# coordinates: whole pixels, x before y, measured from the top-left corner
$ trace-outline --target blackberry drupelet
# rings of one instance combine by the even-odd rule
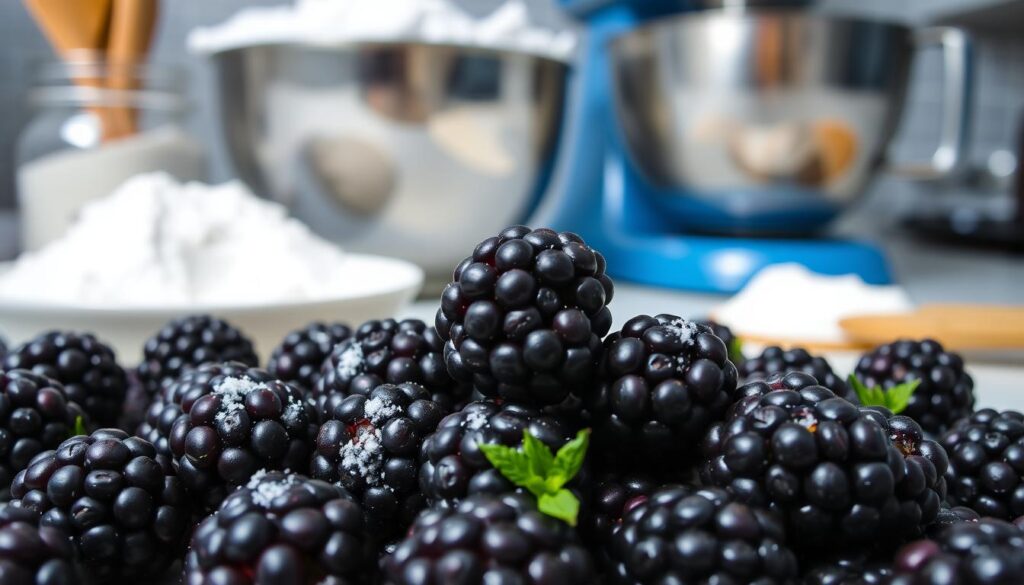
[[[695,320],[697,323],[711,328],[713,334],[721,339],[728,349],[729,358],[737,367],[745,361],[745,357],[742,351],[742,342],[733,332],[729,327],[714,320],[709,318]]]
[[[412,527],[409,534],[383,562],[387,582],[394,585],[416,585],[430,583],[473,583],[504,584],[535,583],[573,585],[589,584],[597,579],[592,560],[569,525],[539,512],[532,498],[517,494],[477,494],[463,501],[455,509],[435,508],[423,512]]]
[[[883,409],[860,408],[835,395],[804,374],[793,373],[772,377],[766,382],[754,382],[737,390],[739,398],[726,422],[715,424],[704,439],[706,465],[701,476],[707,484],[727,488],[743,501],[779,510],[786,521],[792,546],[821,553],[855,552],[870,544],[915,536],[935,519],[945,495],[946,452],[936,443],[925,439],[918,423],[905,416],[893,416]],[[792,389],[772,389],[781,385]]]
[[[446,413],[443,407],[430,399],[430,393],[417,384],[404,383],[400,385],[384,384],[372,390],[368,395],[354,394],[332,405],[333,409],[327,412],[316,440],[316,450],[311,463],[311,474],[314,478],[338,483],[350,491],[364,506],[372,523],[386,535],[395,534],[409,526],[424,505],[424,499],[418,488],[418,454],[425,437],[434,431]]]
[[[367,531],[362,510],[349,493],[339,486],[289,473],[261,471],[224,501],[218,512],[206,518],[195,531],[186,560],[184,581],[185,585],[286,583],[293,585],[311,585],[315,583],[338,585],[367,582],[366,576],[371,570],[372,535]]]
[[[228,322],[208,315],[194,315],[170,321],[145,343],[144,358],[137,371],[140,381],[151,395],[155,395],[165,381],[173,381],[187,366],[196,366],[209,362],[240,362],[255,368],[259,364],[259,360],[248,337]]]
[[[905,410],[901,413],[917,420],[924,430],[930,433],[939,434],[959,419],[969,415],[974,409],[973,379],[965,372],[962,358],[958,354],[946,351],[938,342],[931,340],[917,341],[901,340],[880,347],[861,357],[855,371],[855,376],[867,387],[879,386],[885,389],[914,380],[921,381]]]
[[[180,557],[191,525],[192,514],[183,485],[175,475],[169,459],[158,454],[150,443],[116,429],[101,429],[88,436],[80,435],[66,440],[55,450],[42,453],[15,478],[11,490],[15,499],[9,505],[29,509],[41,514],[40,525],[57,529],[70,537],[86,574],[96,582],[154,577]]]
[[[466,405],[463,409],[444,418],[433,433],[423,442],[420,458],[421,464],[419,476],[420,488],[429,505],[451,507],[469,496],[482,493],[496,494],[517,491],[517,487],[493,467],[481,449],[480,444],[499,444],[511,447],[520,447],[526,430],[554,452],[574,438],[574,429],[560,418],[529,407],[507,403],[501,404],[491,401],[478,401]],[[570,487],[585,483],[585,477],[574,480]]]
[[[303,328],[290,332],[273,351],[269,360],[267,369],[277,379],[298,384],[311,391],[319,377],[321,366],[336,344],[352,337],[354,331],[348,326],[341,323],[326,324],[321,322],[313,322]]]
[[[0,373],[0,500],[5,501],[10,498],[10,486],[16,474],[26,468],[35,456],[49,449],[54,449],[70,436],[74,435],[78,426],[86,427],[90,424],[87,417],[77,403],[68,400],[61,384],[55,380],[23,370],[13,370]]]
[[[997,519],[985,518],[973,523],[963,523],[951,526],[932,540],[923,540],[905,545],[895,557],[894,567],[897,574],[890,585],[1012,585],[1024,583],[1024,533],[1016,525]]]
[[[737,379],[736,367],[728,359],[726,346],[709,328],[671,315],[640,316],[630,319],[620,332],[612,334],[605,342],[605,350],[601,368],[601,384],[585,398],[592,421],[595,443],[602,452],[616,454],[616,460],[624,465],[627,460],[648,463],[652,457],[665,466],[695,459],[699,451],[695,446],[711,424],[720,420],[731,402]]]
[[[69,399],[79,404],[97,426],[116,426],[123,409],[127,387],[127,379],[124,369],[117,364],[114,351],[91,334],[59,331],[51,331],[40,335],[7,353],[3,361],[3,368],[7,370],[20,369],[29,370],[61,382]]]
[[[1024,514],[1024,415],[1014,411],[997,412],[991,409],[982,409],[959,421],[939,440],[948,453],[950,465],[946,475],[949,492],[948,498],[951,504],[966,506],[975,510],[981,515],[1010,520]]]
[[[836,395],[858,404],[857,398],[843,379],[835,374],[827,361],[822,357],[813,355],[803,348],[794,348],[786,350],[776,346],[767,347],[759,356],[747,360],[738,367],[740,378],[744,383],[756,380],[763,380],[773,374],[780,373],[784,374],[791,371],[801,372],[814,377],[819,384],[829,389]]]
[[[453,280],[444,291],[435,322],[438,333],[445,342],[444,355],[448,370],[455,379],[472,385],[485,396],[528,405],[555,405],[574,395],[579,397],[591,387],[601,355],[601,339],[611,327],[612,317],[606,305],[612,299],[613,285],[605,273],[605,259],[572,233],[515,226],[483,241],[454,271]]]
[[[625,517],[633,508],[645,502],[650,495],[661,486],[653,477],[638,473],[621,474],[605,473],[594,482],[591,505],[580,518],[580,534],[589,543],[598,548],[607,545]]]
[[[313,390],[319,415],[333,410],[337,403],[352,395],[368,395],[375,387],[385,384],[415,383],[427,390],[435,401],[450,409],[467,400],[471,390],[469,385],[456,383],[446,371],[443,355],[443,343],[434,329],[417,319],[395,320],[370,320],[361,325],[351,338],[337,345],[323,364],[319,379]]]
[[[677,486],[657,491],[627,514],[619,530],[614,533],[608,551],[611,562],[610,576],[612,581],[623,584],[672,583],[755,583],[762,585],[791,583],[797,578],[797,558],[786,545],[784,524],[774,513],[736,501],[724,490],[711,488],[699,489]]]
[[[804,572],[801,584],[806,585],[889,585],[893,575],[893,570],[890,562],[869,558],[865,558],[861,555],[848,555],[830,559],[823,562],[815,562],[813,566]]]
[[[963,523],[976,523],[982,518],[976,511],[970,508],[959,506],[949,507],[944,504],[934,521],[927,527],[926,532],[927,537],[934,539],[950,526],[957,525]]]
[[[26,584],[43,585],[77,585],[80,581],[74,566],[74,552],[70,541],[65,533],[53,527],[38,525],[39,514],[33,511],[9,506],[0,507],[0,582],[4,585]]]
[[[242,373],[221,373],[210,378],[204,383],[194,383],[184,387],[168,386],[164,401],[177,400],[181,411],[172,425],[167,441],[178,473],[187,490],[208,510],[216,508],[233,489],[246,483],[255,472],[261,469],[276,470],[305,469],[312,454],[317,430],[312,404],[299,388],[275,379],[263,370],[252,368]]]

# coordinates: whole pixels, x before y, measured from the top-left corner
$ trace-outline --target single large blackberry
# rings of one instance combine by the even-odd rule
[[[904,546],[896,556],[895,563],[896,576],[890,584],[895,585],[1009,585],[1024,583],[1024,556],[1020,555],[1024,547],[1024,532],[1013,524],[998,519],[986,518],[974,523],[962,523],[950,527],[931,540],[921,540]]]
[[[0,583],[7,585],[77,585],[80,581],[74,566],[74,552],[70,541],[64,532],[49,526],[39,526],[39,514],[31,510],[6,505],[0,508]]]
[[[366,529],[362,510],[349,493],[339,486],[289,473],[275,471],[257,473],[246,485],[233,492],[221,505],[218,512],[206,518],[195,531],[186,560],[184,583],[188,585],[219,584],[241,585],[279,583],[302,585],[317,583],[340,585],[365,582],[370,565],[373,536]]]
[[[451,409],[468,398],[472,388],[466,384],[457,384],[446,371],[443,355],[443,343],[435,330],[418,319],[395,320],[370,320],[361,325],[352,337],[338,344],[323,363],[320,376],[314,388],[314,396],[320,416],[335,409],[335,404],[351,395],[367,395],[375,388],[383,384],[415,383],[426,389],[435,401]]]
[[[706,327],[672,315],[640,316],[630,319],[620,331],[606,338],[604,357],[601,368],[601,384],[585,398],[592,420],[595,444],[604,453],[615,452],[618,460],[642,461],[656,459],[663,464],[695,459],[699,451],[695,446],[711,424],[721,419],[732,400],[732,393],[736,390],[737,370],[728,359],[726,345]]]
[[[747,360],[737,367],[743,383],[758,380],[764,380],[773,374],[794,371],[801,372],[814,377],[819,384],[829,389],[836,395],[857,404],[858,400],[845,381],[834,373],[829,363],[822,357],[813,355],[803,348],[794,348],[785,350],[777,346],[769,346],[758,356]]]
[[[573,394],[580,396],[591,387],[600,358],[602,337],[608,332],[613,318],[606,305],[611,301],[614,286],[605,273],[605,259],[572,233],[515,226],[485,240],[454,270],[453,281],[444,290],[435,323],[438,333],[446,341],[444,355],[449,372],[457,380],[470,383],[484,395],[524,404],[557,405]]]
[[[355,394],[331,405],[316,440],[316,451],[311,463],[311,475],[315,478],[338,483],[350,491],[363,504],[371,521],[385,534],[396,533],[406,528],[424,506],[424,498],[418,489],[418,454],[425,437],[434,431],[446,413],[443,407],[430,399],[430,394],[418,384],[404,383],[400,385],[381,384],[367,395]]]
[[[0,372],[0,500],[5,501],[10,498],[10,486],[16,474],[26,468],[34,457],[46,450],[55,448],[76,432],[76,427],[89,427],[88,418],[78,404],[68,400],[61,383],[25,370],[12,370],[7,372]]]
[[[466,405],[463,409],[444,418],[434,433],[427,437],[422,446],[419,478],[421,490],[429,505],[452,506],[469,496],[481,493],[497,494],[516,491],[517,487],[493,467],[481,449],[480,444],[499,444],[511,447],[520,447],[526,430],[554,452],[574,438],[574,429],[559,418],[529,407],[508,403],[500,404],[490,401],[478,401]],[[579,485],[586,480],[577,478],[570,486]]]
[[[660,490],[629,512],[613,536],[608,550],[613,581],[625,584],[670,583],[756,583],[765,585],[791,583],[797,577],[797,558],[787,546],[783,522],[773,513],[735,500],[725,490],[709,488],[699,490],[678,486]]]
[[[1009,520],[1024,515],[1024,415],[1014,411],[997,412],[991,409],[982,409],[956,423],[940,440],[948,454],[950,464],[946,476],[949,492],[948,498],[951,504],[970,507],[982,515]]]
[[[127,380],[125,372],[117,363],[113,350],[90,334],[81,334],[73,332],[51,331],[38,336],[7,353],[3,361],[3,368],[7,370],[25,369],[61,382],[69,399],[79,404],[97,426],[116,426],[122,411],[127,389]]]
[[[341,323],[326,324],[321,322],[313,322],[303,328],[290,332],[273,351],[268,363],[268,371],[278,379],[298,384],[311,391],[319,378],[322,364],[330,354],[335,345],[352,337],[353,331],[349,326]]]
[[[525,583],[579,585],[589,584],[597,578],[591,558],[569,525],[539,512],[532,498],[517,494],[477,494],[465,500],[454,509],[436,508],[425,511],[416,521],[409,534],[383,562],[388,583],[396,585],[416,585],[428,583]]]
[[[173,381],[187,366],[196,366],[209,362],[240,362],[255,368],[260,363],[249,338],[227,321],[207,315],[195,315],[172,320],[145,343],[143,361],[138,367],[138,377],[149,393],[154,396],[165,381]]]
[[[311,403],[299,388],[275,379],[266,371],[252,368],[241,374],[218,374],[201,383],[195,383],[183,388],[169,387],[163,401],[168,402],[174,399],[174,391],[184,391],[177,403],[181,410],[171,428],[168,442],[176,469],[186,488],[207,509],[214,509],[235,488],[246,483],[255,472],[261,469],[276,470],[305,469],[312,454],[316,435],[315,414]]]
[[[70,537],[87,574],[99,583],[119,579],[138,579],[156,576],[181,555],[191,524],[191,511],[183,485],[174,473],[169,459],[158,454],[150,443],[116,429],[102,429],[88,436],[80,435],[66,440],[55,450],[42,453],[33,459],[31,465],[16,476],[11,489],[14,499],[9,505],[29,509],[41,514],[40,525],[58,529]]]
[[[859,408],[815,383],[811,376],[792,373],[742,387],[736,394],[743,396],[734,406],[728,421],[713,426],[703,441],[707,464],[701,476],[707,483],[730,489],[741,501],[773,507],[784,515],[793,546],[825,552],[850,552],[873,542],[894,541],[917,534],[935,519],[945,495],[946,452],[935,442],[924,439],[919,425],[908,417],[892,415],[883,409]]]
[[[902,414],[914,418],[928,433],[939,434],[959,419],[972,413],[975,402],[972,377],[965,372],[962,358],[958,354],[945,351],[941,344],[932,340],[917,341],[902,340],[878,347],[861,357],[855,371],[856,377],[867,387],[879,386],[885,389],[917,379],[920,383]]]

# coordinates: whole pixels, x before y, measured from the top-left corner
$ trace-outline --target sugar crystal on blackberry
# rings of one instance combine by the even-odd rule
[[[857,403],[857,398],[843,379],[835,374],[830,365],[823,357],[810,354],[806,349],[800,348],[783,349],[777,346],[770,346],[759,355],[744,362],[738,366],[740,378],[744,383],[756,380],[762,380],[773,374],[797,371],[813,376],[819,384],[829,389],[838,396]]]
[[[180,556],[191,524],[192,513],[181,481],[175,474],[169,459],[157,453],[152,444],[116,429],[102,429],[88,436],[75,436],[65,441],[55,450],[44,452],[35,457],[29,467],[18,474],[13,482],[11,506],[26,508],[41,514],[40,525],[57,529],[70,536],[86,573],[97,582],[125,579],[142,579],[156,576]]]
[[[116,361],[114,351],[91,334],[60,331],[49,331],[9,351],[3,360],[3,368],[7,370],[20,369],[28,370],[61,382],[69,399],[78,403],[97,426],[116,426],[122,411],[127,389],[127,378],[124,370]]]
[[[337,585],[368,582],[367,574],[371,569],[373,535],[367,529],[362,508],[343,487],[291,473],[278,471],[260,471],[227,498],[216,513],[206,518],[195,531],[186,559],[184,581],[185,585],[202,585],[208,583],[228,583],[241,585],[269,583],[288,583],[294,585],[321,583]]]
[[[1024,534],[1019,527],[1006,521],[990,518],[984,518],[976,522],[967,522],[951,526],[930,540],[921,540],[905,545],[896,555],[894,565],[896,574],[890,585],[1008,585],[1024,583],[1024,556],[1020,555],[1024,547]]]
[[[454,270],[453,281],[445,288],[434,324],[445,343],[444,355],[448,370],[457,381],[470,383],[485,396],[531,405],[555,405],[574,395],[580,396],[592,385],[601,353],[601,339],[611,327],[612,316],[606,305],[612,300],[613,284],[605,273],[605,259],[573,233],[513,226],[484,241]]]
[[[948,453],[950,465],[946,475],[949,491],[950,504],[970,507],[982,515],[1008,520],[1024,515],[1024,415],[1014,411],[999,412],[992,409],[983,409],[958,422],[939,440]]]
[[[39,515],[35,511],[9,506],[0,507],[0,583],[7,585],[76,585],[81,581],[74,567],[74,552],[70,541],[64,532],[49,526],[38,526]]]
[[[667,583],[735,583],[782,584],[794,582],[797,576],[797,559],[786,543],[784,524],[775,513],[736,500],[724,490],[711,488],[698,489],[679,486],[658,490],[626,515],[621,526],[614,534],[608,547],[613,582],[626,584]]]
[[[320,370],[324,361],[330,354],[335,345],[352,337],[353,331],[349,326],[339,323],[312,322],[303,328],[290,332],[273,351],[268,363],[268,371],[278,379],[298,384],[307,389],[312,390],[320,375]]]
[[[898,385],[918,380],[919,384],[902,414],[915,419],[929,433],[940,434],[957,420],[970,414],[974,407],[973,379],[964,369],[963,359],[956,353],[946,351],[941,344],[932,340],[917,341],[901,340],[893,343],[880,346],[860,358],[854,374],[863,385],[869,388],[879,387],[886,391]]]
[[[172,320],[145,343],[143,360],[137,370],[140,381],[151,395],[155,395],[165,381],[173,381],[186,367],[211,362],[240,362],[253,367],[259,365],[259,359],[254,351],[253,344],[248,337],[227,321],[208,315],[194,315]]]
[[[54,449],[66,439],[76,433],[77,428],[90,426],[88,418],[78,404],[69,400],[61,384],[55,380],[24,370],[12,370],[7,372],[0,372],[0,500],[6,501],[10,496],[10,486],[17,473],[25,469],[36,456],[49,449]]]

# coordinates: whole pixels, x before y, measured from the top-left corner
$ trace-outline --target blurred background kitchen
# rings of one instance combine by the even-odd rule
[[[458,10],[497,30],[515,9],[528,11],[531,28],[545,32],[530,44],[519,38],[470,33],[471,52],[368,46],[356,51],[313,39],[310,47],[281,46],[269,29],[257,43],[238,39],[230,26],[188,38],[197,28],[220,25],[244,8],[281,5],[281,0],[179,0],[158,5],[150,52],[128,71],[54,67],[54,32],[41,33],[39,1],[0,4],[0,235],[0,257],[54,238],[53,209],[72,217],[81,202],[69,193],[111,189],[126,172],[164,168],[183,178],[217,182],[240,176],[258,193],[284,202],[316,231],[354,250],[403,256],[423,266],[436,283],[472,244],[506,223],[530,221],[578,231],[607,254],[611,273],[642,285],[641,296],[683,289],[698,308],[738,290],[764,265],[794,262],[826,274],[855,273],[873,285],[899,281],[917,301],[1013,302],[1024,288],[1024,224],[1019,166],[1024,135],[1024,0],[830,0],[822,2],[743,0],[561,0],[451,0]],[[63,148],[100,148],[115,153],[86,160],[81,176],[66,169],[40,174],[37,162]],[[99,75],[139,94],[129,103],[107,103],[91,93]],[[134,42],[141,53],[148,45],[147,16],[142,14]],[[84,112],[98,115],[104,128],[71,119]],[[124,137],[142,141],[119,155],[115,148]],[[128,130],[116,130],[118,112],[128,112]],[[580,37],[568,48],[563,31]]]

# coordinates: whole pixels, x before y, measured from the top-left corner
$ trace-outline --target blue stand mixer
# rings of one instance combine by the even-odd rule
[[[576,232],[605,254],[612,275],[643,284],[711,292],[735,292],[764,266],[795,261],[820,274],[856,274],[871,284],[886,284],[892,279],[883,253],[869,243],[815,236],[862,192],[880,164],[899,117],[913,46],[910,30],[895,25],[818,17],[792,5],[802,2],[747,3],[744,10],[723,9],[721,0],[561,0],[563,7],[586,24],[563,141],[564,148],[551,193],[533,221]]]

